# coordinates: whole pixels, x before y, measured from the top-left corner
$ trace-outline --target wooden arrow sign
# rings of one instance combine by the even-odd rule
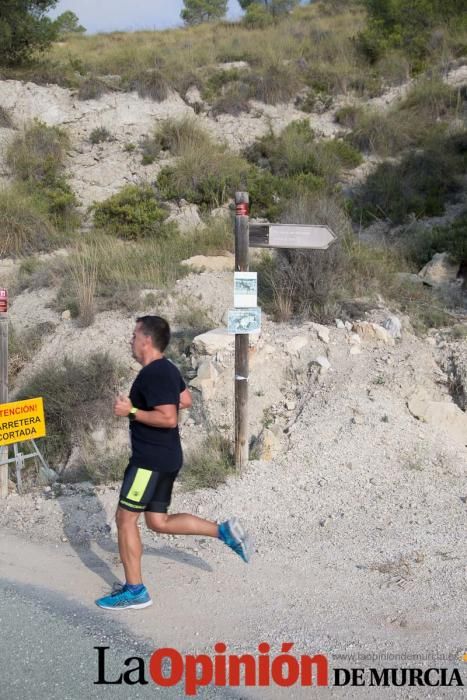
[[[249,247],[317,249],[327,249],[337,238],[329,227],[322,225],[309,225],[275,224],[250,224],[249,229]]]

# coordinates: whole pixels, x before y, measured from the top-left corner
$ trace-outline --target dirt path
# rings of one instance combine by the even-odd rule
[[[395,347],[365,345],[362,354],[351,357],[345,344],[334,344],[328,348],[332,371],[304,389],[301,411],[279,457],[270,463],[253,462],[246,474],[215,491],[205,490],[188,495],[178,491],[173,506],[217,519],[236,512],[248,523],[256,542],[256,557],[247,567],[216,540],[144,536],[146,547],[144,562],[145,579],[154,596],[154,606],[138,614],[116,613],[117,620],[154,644],[194,651],[211,650],[217,641],[224,641],[232,652],[255,651],[260,641],[269,641],[279,654],[280,643],[293,640],[295,653],[325,652],[333,666],[396,667],[402,662],[343,660],[339,654],[418,654],[447,655],[458,661],[464,651],[466,615],[465,478],[466,449],[437,427],[417,421],[407,410],[407,397],[414,388],[423,386],[436,400],[448,400],[448,393],[434,360],[437,351],[432,344],[409,336]],[[9,498],[0,519],[3,529],[0,547],[1,574],[7,579],[48,587],[89,607],[120,573],[116,545],[108,530],[117,495],[113,488],[94,490],[89,485],[56,499],[34,496]],[[391,688],[389,698],[442,697],[452,694],[454,689]],[[298,690],[259,692],[249,689],[247,697],[306,697]],[[370,687],[324,691],[344,697],[375,696]],[[453,667],[457,661],[425,660],[412,666]]]

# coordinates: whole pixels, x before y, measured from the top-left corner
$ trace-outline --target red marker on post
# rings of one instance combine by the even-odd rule
[[[8,310],[8,293],[7,289],[0,288],[0,313],[6,313]]]

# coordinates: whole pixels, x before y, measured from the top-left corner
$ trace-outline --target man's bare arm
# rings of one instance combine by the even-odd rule
[[[186,389],[180,394],[180,398],[179,409],[186,409],[191,407],[192,405],[192,399],[191,392],[187,389]]]

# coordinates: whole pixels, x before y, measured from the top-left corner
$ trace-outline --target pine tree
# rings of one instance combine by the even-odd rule
[[[57,37],[58,31],[55,23],[45,14],[57,4],[58,0],[0,0],[0,64],[14,64],[22,62],[28,59],[34,51],[46,49]]]
[[[227,0],[184,0],[185,9],[181,11],[181,18],[189,25],[196,25],[204,22],[217,21],[225,17],[227,10]]]
[[[239,4],[244,11],[254,4],[261,5],[266,9],[274,16],[284,14],[290,11],[299,4],[299,0],[238,0]]]

